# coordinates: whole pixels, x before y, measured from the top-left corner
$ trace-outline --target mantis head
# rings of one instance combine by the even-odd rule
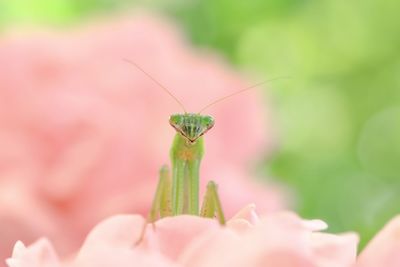
[[[184,114],[177,114],[171,115],[169,121],[172,127],[179,133],[187,140],[191,143],[195,143],[197,139],[203,135],[210,129],[214,126],[214,118],[208,115],[203,115],[191,113],[186,113]]]

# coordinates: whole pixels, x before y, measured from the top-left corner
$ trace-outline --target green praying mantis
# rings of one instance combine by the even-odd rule
[[[201,208],[199,210],[199,182],[200,177],[199,173],[200,165],[204,152],[204,144],[203,135],[214,126],[214,118],[208,115],[201,115],[201,112],[218,102],[235,95],[263,84],[267,81],[248,87],[216,100],[212,102],[197,113],[187,113],[184,106],[169,90],[133,61],[125,60],[134,66],[172,97],[184,110],[184,114],[175,114],[170,116],[169,122],[176,132],[170,151],[170,155],[172,166],[172,176],[170,169],[165,165],[160,169],[158,185],[154,196],[148,217],[138,243],[143,239],[145,228],[149,222],[153,224],[157,219],[169,216],[175,216],[185,214],[195,215],[208,218],[212,218],[216,217],[221,225],[224,225],[226,221],[217,189],[217,184],[213,181],[208,182]]]

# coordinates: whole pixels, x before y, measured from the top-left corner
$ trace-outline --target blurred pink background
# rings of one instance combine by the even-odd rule
[[[169,114],[182,112],[176,103],[150,80],[137,70],[123,61],[124,57],[133,60],[171,90],[184,104],[189,112],[196,112],[215,99],[257,82],[244,79],[222,59],[211,52],[192,48],[176,28],[163,19],[148,15],[137,15],[94,22],[78,29],[70,29],[60,32],[48,29],[32,30],[11,30],[0,39],[0,143],[0,259],[10,256],[13,244],[19,239],[28,244],[42,236],[48,237],[61,255],[66,255],[78,248],[91,227],[105,217],[119,213],[147,213],[155,189],[159,167],[169,161],[168,155],[174,132],[168,123]],[[271,145],[274,136],[268,130],[268,112],[262,108],[261,98],[256,89],[223,102],[205,111],[216,118],[216,126],[205,136],[206,150],[201,173],[202,190],[209,179],[217,180],[223,204],[228,217],[250,202],[255,202],[260,213],[279,209],[283,202],[281,191],[274,185],[260,186],[249,170],[257,157]]]

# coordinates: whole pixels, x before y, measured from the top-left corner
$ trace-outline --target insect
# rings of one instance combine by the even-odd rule
[[[176,131],[172,146],[170,150],[170,155],[172,166],[172,171],[166,164],[160,169],[158,185],[156,191],[148,217],[140,238],[137,243],[141,242],[148,222],[153,224],[157,219],[169,216],[174,216],[184,214],[198,215],[202,217],[211,218],[216,217],[221,225],[225,225],[225,218],[215,182],[211,181],[208,182],[201,208],[199,208],[199,171],[200,165],[204,152],[203,135],[214,126],[214,118],[208,115],[202,115],[201,112],[218,102],[235,95],[265,83],[263,82],[241,90],[214,101],[205,107],[198,113],[187,113],[184,106],[170,91],[134,62],[129,60],[124,60],[137,68],[173,98],[183,109],[185,113],[171,115],[169,119],[169,123]]]

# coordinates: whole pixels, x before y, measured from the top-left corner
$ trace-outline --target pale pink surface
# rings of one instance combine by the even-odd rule
[[[227,227],[222,227],[214,220],[191,216],[181,216],[165,218],[157,222],[155,231],[149,226],[145,238],[139,247],[134,245],[139,236],[144,220],[141,216],[133,215],[118,215],[103,221],[92,230],[77,255],[67,261],[58,260],[51,246],[46,242],[42,240],[26,248],[19,243],[15,246],[13,257],[8,260],[9,267],[33,267],[50,266],[48,262],[52,262],[56,266],[86,267],[93,266],[189,266],[193,267],[238,266],[308,267],[342,267],[351,266],[355,261],[358,238],[356,234],[333,235],[317,232],[326,228],[326,224],[319,220],[305,221],[290,213],[275,213],[259,219],[252,204],[229,221]]]
[[[388,223],[369,243],[362,252],[359,257],[357,267],[374,267],[378,266],[391,267],[396,267],[400,266],[400,216],[397,216]]]
[[[174,132],[168,123],[168,116],[173,113],[182,112],[177,104],[144,75],[124,62],[123,57],[134,60],[174,92],[190,111],[195,112],[214,99],[249,85],[221,59],[210,53],[192,49],[175,29],[162,20],[143,15],[94,24],[85,28],[58,33],[43,30],[27,33],[12,31],[0,38],[0,259],[9,254],[12,246],[18,238],[29,244],[41,236],[49,237],[60,254],[65,255],[77,248],[89,230],[100,220],[113,214],[125,212],[147,213],[155,188],[159,166],[169,162],[168,153]],[[202,190],[209,179],[217,180],[225,210],[228,216],[248,202],[255,202],[261,212],[276,210],[281,206],[281,197],[277,190],[261,186],[250,179],[248,169],[250,161],[266,148],[271,140],[259,95],[254,90],[235,97],[208,110],[216,119],[216,126],[206,135],[206,152],[202,166]]]

